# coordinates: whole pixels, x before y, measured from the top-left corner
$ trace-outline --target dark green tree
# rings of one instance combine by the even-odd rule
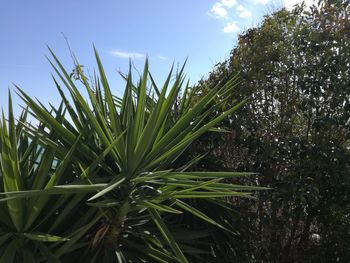
[[[237,46],[233,49],[228,60],[218,64],[208,78],[198,83],[204,94],[218,83],[224,83],[239,71],[241,79],[237,94],[231,98],[235,101],[250,94],[251,99],[239,113],[224,123],[223,127],[230,132],[219,135],[206,136],[192,148],[192,152],[210,152],[199,165],[214,169],[221,166],[231,169],[258,172],[258,176],[249,178],[251,183],[271,187],[271,191],[261,192],[257,201],[240,201],[235,204],[247,223],[249,237],[242,252],[251,256],[250,262],[350,262],[350,154],[350,7],[345,1],[320,1],[319,5],[307,8],[301,5],[290,11],[283,9],[265,17],[262,23],[257,27],[249,29],[240,36]]]

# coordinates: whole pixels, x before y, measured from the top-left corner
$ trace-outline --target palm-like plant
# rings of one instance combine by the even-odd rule
[[[0,192],[2,196],[0,207],[0,262],[43,262],[48,260],[52,262],[59,262],[58,258],[74,251],[76,246],[80,247],[79,240],[102,216],[97,213],[99,209],[86,207],[84,203],[86,199],[86,193],[101,188],[101,186],[87,186],[81,187],[70,184],[77,180],[72,162],[77,143],[68,150],[57,145],[57,137],[53,131],[46,134],[46,142],[51,141],[50,144],[41,142],[39,137],[31,137],[27,135],[23,127],[29,111],[24,110],[16,124],[13,116],[11,96],[9,96],[9,114],[7,122],[3,114],[0,124]],[[39,123],[36,129],[42,132],[48,127],[43,123]],[[55,115],[57,120],[62,119],[62,106]],[[54,247],[56,254],[52,253]]]
[[[102,258],[107,262],[188,262],[188,257],[203,257],[203,251],[195,250],[192,239],[204,237],[206,232],[193,232],[178,223],[183,214],[190,214],[220,228],[230,231],[229,227],[221,225],[191,205],[190,200],[200,198],[214,203],[219,199],[230,196],[249,197],[248,191],[256,189],[222,182],[226,178],[245,175],[247,173],[227,172],[187,172],[186,169],[200,157],[180,167],[174,167],[174,163],[194,140],[212,129],[226,117],[238,109],[244,102],[237,103],[234,107],[223,113],[217,110],[230,96],[237,80],[233,79],[223,86],[218,86],[193,104],[191,99],[196,90],[184,84],[183,67],[172,82],[172,70],[161,89],[156,85],[148,69],[148,61],[138,83],[134,85],[131,72],[125,76],[126,86],[123,98],[116,97],[112,93],[97,51],[95,53],[99,74],[94,76],[93,84],[85,75],[79,63],[75,60],[75,77],[83,84],[90,101],[85,100],[76,83],[50,49],[53,59],[51,63],[58,77],[68,91],[70,97],[66,96],[58,81],[53,79],[62,98],[62,103],[59,108],[47,108],[34,100],[18,87],[19,94],[25,102],[30,112],[40,123],[37,128],[25,123],[23,116],[17,124],[17,128],[26,135],[14,136],[16,127],[11,110],[8,123],[10,127],[8,135],[4,117],[2,122],[1,153],[4,202],[0,208],[10,215],[4,219],[12,223],[11,231],[18,233],[33,230],[24,238],[42,241],[38,236],[57,242],[45,248],[46,254],[41,254],[48,260],[94,262]],[[69,224],[66,219],[74,220],[73,227],[56,231],[44,223],[60,221],[56,225]],[[18,211],[30,211],[29,222],[23,223],[23,215],[17,215]],[[42,232],[34,238],[32,232],[41,228]],[[33,163],[29,173],[26,169],[29,162]],[[6,249],[0,239],[0,249]],[[86,192],[94,192],[87,199]],[[208,114],[215,117],[208,121]],[[19,162],[18,155],[24,160]],[[51,209],[57,204],[59,208]],[[74,207],[72,214],[68,211]],[[9,158],[11,165],[6,163]]]

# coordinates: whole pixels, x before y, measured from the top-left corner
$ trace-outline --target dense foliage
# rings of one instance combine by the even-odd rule
[[[250,180],[251,183],[270,187],[274,190],[260,193],[258,203],[242,201],[236,202],[236,208],[241,214],[240,218],[248,222],[240,232],[245,238],[240,253],[243,262],[350,262],[350,72],[350,6],[342,1],[321,1],[319,5],[309,9],[302,6],[296,7],[292,12],[282,9],[266,17],[260,26],[249,29],[240,36],[237,46],[232,51],[228,60],[218,64],[208,78],[201,81],[199,85],[205,93],[218,83],[224,83],[239,71],[242,80],[237,88],[239,92],[232,95],[232,101],[241,99],[236,95],[245,96],[250,95],[251,99],[242,110],[224,123],[223,127],[230,132],[223,136],[214,135],[204,137],[190,151],[195,152],[211,152],[198,166],[202,168],[213,169],[219,167],[258,172],[259,176]]]

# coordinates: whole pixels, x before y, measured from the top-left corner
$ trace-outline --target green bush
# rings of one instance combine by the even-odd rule
[[[235,169],[259,172],[259,177],[241,181],[272,187],[273,191],[260,192],[258,202],[252,203],[243,199],[236,203],[236,209],[240,211],[248,232],[242,234],[248,238],[240,253],[249,255],[250,262],[350,262],[349,242],[350,238],[349,204],[350,174],[350,70],[350,7],[346,1],[321,1],[321,6],[310,8],[298,7],[292,11],[281,9],[270,15],[266,16],[261,25],[249,29],[240,36],[237,46],[231,51],[231,57],[221,64],[199,85],[205,92],[218,83],[226,83],[236,72],[240,72],[241,81],[232,97],[237,100],[249,95],[251,99],[241,111],[225,121],[221,126],[231,132],[223,136],[207,135],[195,143],[192,153],[211,152],[201,164],[206,169]]]

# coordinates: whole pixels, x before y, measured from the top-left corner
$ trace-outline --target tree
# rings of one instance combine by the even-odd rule
[[[198,83],[204,94],[218,83],[224,83],[239,71],[241,79],[237,92],[232,95],[232,101],[240,100],[241,96],[252,96],[248,104],[237,114],[224,123],[223,128],[231,131],[225,135],[205,137],[192,148],[192,152],[204,152],[209,149],[213,150],[201,164],[206,168],[222,166],[235,169],[259,172],[259,176],[251,181],[274,189],[260,193],[258,203],[243,201],[236,203],[238,209],[249,222],[250,235],[248,251],[253,257],[252,262],[348,262],[350,258],[348,242],[350,238],[349,204],[350,170],[349,146],[350,140],[350,14],[349,4],[342,2],[325,1],[308,9],[303,6],[296,7],[292,12],[282,9],[266,17],[260,26],[249,29],[239,37],[238,45],[232,50],[230,59],[218,64],[208,78]],[[213,164],[212,160],[220,160]]]

